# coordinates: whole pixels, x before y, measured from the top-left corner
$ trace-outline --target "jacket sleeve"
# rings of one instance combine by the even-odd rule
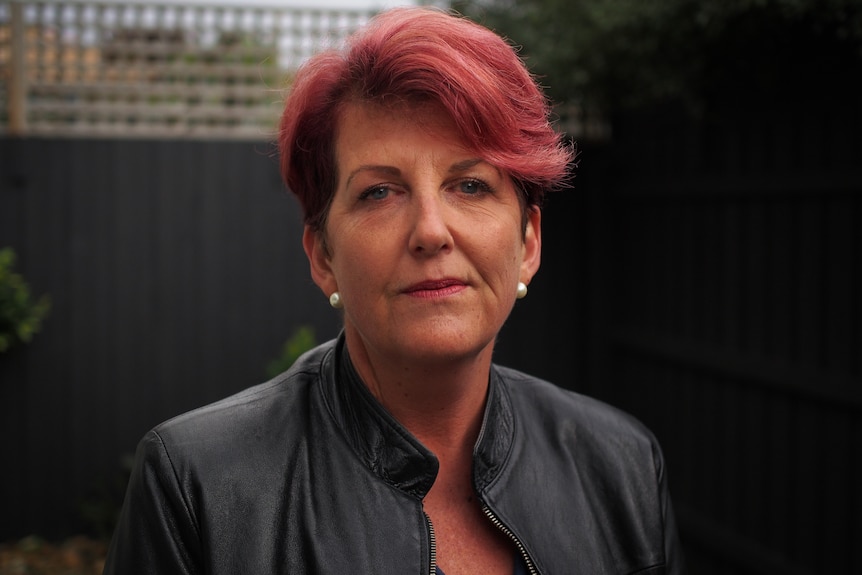
[[[182,489],[162,439],[155,431],[150,431],[138,445],[135,462],[116,529],[108,553],[103,575],[189,575],[201,573],[201,547],[199,533],[188,495]]]

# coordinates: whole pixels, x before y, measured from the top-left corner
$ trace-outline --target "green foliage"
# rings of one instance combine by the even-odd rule
[[[317,345],[316,337],[313,328],[306,326],[300,326],[284,344],[281,355],[275,360],[270,363],[267,369],[267,375],[271,378],[287,370],[295,361],[299,356]]]
[[[41,323],[47,315],[50,308],[50,301],[46,295],[35,301],[31,298],[29,287],[21,276],[13,271],[16,258],[15,251],[11,248],[0,249],[0,353],[5,352],[16,344],[29,342],[41,327]]]
[[[847,84],[862,71],[862,0],[456,0],[452,7],[506,36],[519,46],[528,65],[543,80],[553,101],[602,110],[624,109],[673,100],[698,105],[707,99],[732,97],[768,99],[836,82]]]

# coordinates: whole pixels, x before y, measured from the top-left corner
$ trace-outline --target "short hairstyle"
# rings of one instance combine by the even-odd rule
[[[289,190],[297,196],[303,209],[305,223],[317,231],[323,230],[338,179],[333,145],[342,108],[349,103],[366,103],[392,107],[401,104],[437,103],[449,114],[469,149],[508,175],[523,193],[526,206],[540,206],[546,191],[564,185],[573,156],[573,149],[552,126],[549,101],[513,47],[493,31],[451,12],[425,7],[402,7],[383,11],[347,40],[343,47],[319,52],[304,63],[297,72],[287,96],[279,127],[278,140],[282,177]]]

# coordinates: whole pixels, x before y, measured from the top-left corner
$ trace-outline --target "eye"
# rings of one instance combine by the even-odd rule
[[[360,196],[360,200],[380,200],[384,199],[388,196],[390,191],[388,187],[379,185],[376,185],[365,190]]]
[[[484,182],[480,180],[471,178],[460,181],[457,186],[459,191],[467,195],[475,195],[490,192],[491,188]]]

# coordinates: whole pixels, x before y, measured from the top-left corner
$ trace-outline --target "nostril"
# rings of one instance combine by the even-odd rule
[[[414,232],[410,248],[416,253],[421,254],[435,254],[449,248],[451,244],[451,240],[447,237],[449,233],[436,235],[421,235]]]

